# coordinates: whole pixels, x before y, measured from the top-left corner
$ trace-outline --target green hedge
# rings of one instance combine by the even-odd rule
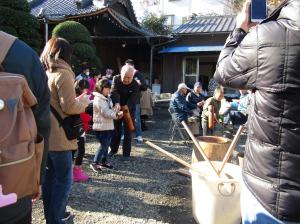
[[[15,10],[19,10],[21,11],[30,13],[30,7],[28,2],[26,1],[28,0],[1,0],[0,2],[0,6],[7,7]]]
[[[30,14],[30,10],[28,2],[25,0],[0,0],[0,29],[17,37],[25,42],[30,46],[39,54],[41,45],[41,40],[39,32],[40,27],[39,22],[35,17]]]
[[[102,65],[100,60],[97,56],[95,47],[90,36],[89,32],[85,26],[77,22],[73,21],[66,21],[59,24],[53,29],[52,36],[55,37],[61,37],[66,39],[72,44],[73,48],[72,66],[76,75],[80,73],[83,67],[87,66],[96,72],[100,71]]]

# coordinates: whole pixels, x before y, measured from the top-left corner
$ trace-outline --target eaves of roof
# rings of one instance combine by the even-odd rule
[[[46,18],[49,23],[56,23],[71,19],[75,19],[92,16],[96,16],[105,12],[108,12],[111,17],[121,26],[125,29],[144,36],[155,36],[155,34],[133,23],[137,23],[136,19],[132,22],[127,18],[106,5],[98,5],[90,4],[82,8],[78,7],[74,0],[34,0],[39,2],[35,2],[34,6],[31,10],[31,14],[37,17],[41,17],[40,12],[44,10],[42,18]],[[131,3],[126,6],[131,7],[130,10],[133,10]],[[133,12],[131,17],[135,17],[134,12]]]

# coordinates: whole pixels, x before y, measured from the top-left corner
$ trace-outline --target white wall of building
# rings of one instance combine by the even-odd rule
[[[200,14],[213,14],[211,13],[220,14],[225,14],[226,10],[226,5],[222,4],[222,0],[131,0],[134,6],[135,11],[138,18],[140,21],[144,16],[145,14],[150,13],[154,13],[158,15],[165,15],[169,16],[169,22],[172,22],[175,27],[182,24],[185,18],[190,17],[193,13]],[[173,19],[170,18],[173,17]]]

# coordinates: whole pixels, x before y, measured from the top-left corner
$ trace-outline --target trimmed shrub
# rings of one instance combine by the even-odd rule
[[[100,59],[97,57],[95,47],[91,39],[90,34],[86,27],[78,22],[72,21],[66,21],[59,24],[53,29],[52,34],[53,37],[61,37],[67,39],[73,47],[72,66],[76,75],[80,73],[84,67],[88,67],[95,71],[99,71],[102,66]]]
[[[27,0],[0,0],[0,29],[17,37],[28,44],[30,46],[37,52],[40,53],[41,41],[39,31],[40,25],[38,19],[30,14],[30,8]]]

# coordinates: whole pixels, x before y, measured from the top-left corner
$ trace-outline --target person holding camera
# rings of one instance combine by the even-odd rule
[[[55,223],[57,224],[64,223],[63,220],[68,198],[72,183],[72,151],[77,149],[77,138],[70,139],[69,134],[59,120],[57,114],[63,119],[75,114],[79,115],[80,113],[84,112],[90,101],[86,98],[84,94],[76,98],[74,83],[74,74],[71,67],[71,62],[72,48],[68,41],[62,38],[51,38],[47,43],[42,53],[41,58],[42,63],[46,71],[51,98],[50,103],[53,109],[50,117],[51,129],[49,143],[49,151],[47,161],[47,166],[45,174],[45,180],[42,187],[45,219],[47,223]]]
[[[214,76],[218,83],[232,88],[252,90],[253,94],[251,110],[248,119],[248,136],[243,167],[243,186],[241,194],[241,204],[243,223],[300,223],[300,208],[299,204],[300,198],[300,152],[299,148],[300,142],[300,78],[299,74],[300,68],[300,0],[285,0],[267,19],[257,25],[249,22],[249,11],[250,1],[245,2],[242,12],[237,16],[236,28],[229,37],[219,57],[216,72]]]

